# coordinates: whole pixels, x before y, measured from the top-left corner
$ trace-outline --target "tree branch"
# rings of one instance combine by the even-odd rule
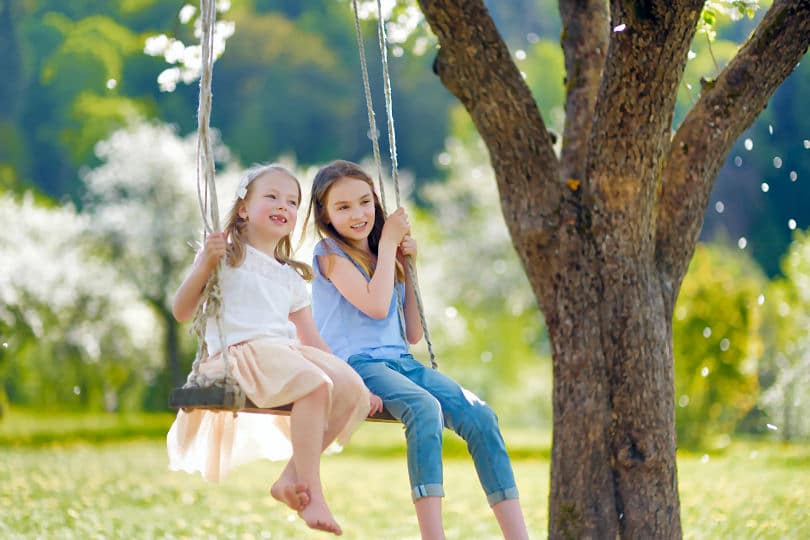
[[[776,0],[759,25],[712,85],[706,88],[679,128],[673,140],[662,176],[662,189],[658,209],[658,226],[656,237],[658,266],[675,299],[702,227],[704,213],[717,173],[733,143],[753,122],[766,105],[771,96],[792,71],[805,53],[810,42],[810,3],[806,0]]]
[[[559,207],[562,187],[558,180],[558,161],[553,151],[552,142],[530,91],[513,61],[482,0],[418,0],[421,8],[434,33],[438,36],[440,46],[435,63],[436,70],[442,82],[460,101],[471,116],[489,151],[501,195],[502,209],[514,241],[529,241],[546,245],[559,224]]]
[[[671,2],[660,0],[635,1],[618,0],[611,2],[611,33],[609,49],[597,100],[596,111],[589,149],[585,197],[593,197],[593,224],[599,236],[608,235],[622,245],[605,245],[605,251],[629,261],[644,253],[653,254],[655,198],[658,187],[661,161],[668,149],[675,99],[703,0],[686,0]]]
[[[564,51],[566,75],[566,114],[560,163],[561,180],[566,180],[570,178],[581,180],[585,175],[587,151],[593,120],[597,94],[609,43],[609,16],[606,2],[602,0],[559,0],[559,9],[562,21],[561,45]]]

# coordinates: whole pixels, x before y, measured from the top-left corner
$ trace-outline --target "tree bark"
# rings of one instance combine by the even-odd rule
[[[498,184],[505,221],[546,320],[552,346],[554,423],[549,506],[549,538],[681,538],[675,450],[672,315],[675,298],[696,242],[703,209],[719,166],[734,139],[750,124],[808,47],[808,1],[776,1],[758,30],[688,116],[672,142],[671,127],[675,99],[703,0],[617,0],[610,3],[610,21],[603,1],[567,0],[560,1],[567,74],[566,121],[561,161],[557,159],[539,111],[481,0],[418,0],[440,44],[435,66],[442,82],[465,106],[488,148]]]
[[[171,388],[181,386],[186,381],[181,370],[180,358],[179,335],[179,326],[166,302],[164,298],[156,298],[148,295],[144,295],[145,301],[154,308],[163,323],[164,333],[164,368],[168,377],[168,381]]]
[[[577,182],[584,178],[586,161],[597,94],[609,43],[609,15],[606,2],[602,0],[560,0],[559,6],[562,23],[561,45],[564,53],[566,74],[566,97],[565,110],[570,112],[566,116],[564,127],[562,151],[560,158],[562,180],[572,179]]]

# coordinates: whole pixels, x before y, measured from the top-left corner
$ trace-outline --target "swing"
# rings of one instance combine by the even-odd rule
[[[216,316],[221,343],[225,343],[219,311],[221,303],[218,282],[219,269],[216,269],[206,285],[192,326],[198,340],[198,350],[187,380],[183,387],[172,389],[168,404],[173,409],[243,412],[283,415],[289,415],[293,404],[270,408],[259,408],[246,396],[232,376],[226,348],[221,355],[225,368],[223,379],[212,380],[199,373],[198,366],[208,355],[204,337],[207,317]],[[211,108],[211,80],[213,65],[213,34],[215,23],[215,0],[201,0],[201,43],[203,68],[201,73],[198,112],[197,171],[197,188],[205,235],[220,230],[216,190],[214,184],[214,165],[213,152],[208,134]],[[393,183],[395,188],[397,207],[401,206],[393,119],[384,22],[380,0],[377,0],[378,39],[382,61],[385,102]],[[382,164],[362,35],[356,0],[352,0],[357,40],[361,64],[368,118],[383,210],[386,215]],[[408,265],[416,294],[417,306],[430,358],[432,369],[438,369],[425,318],[424,309],[412,258],[408,257]],[[386,409],[366,419],[369,421],[386,422],[399,422]],[[402,319],[402,298],[398,299],[401,321]]]

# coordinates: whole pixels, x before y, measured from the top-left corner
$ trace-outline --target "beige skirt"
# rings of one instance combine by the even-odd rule
[[[344,446],[369,413],[369,393],[358,374],[343,360],[315,348],[296,344],[280,344],[265,340],[254,340],[229,347],[228,354],[232,375],[249,399],[260,408],[272,407],[295,402],[326,382],[330,391],[326,414],[327,422],[346,422],[336,437],[337,445]],[[200,472],[207,481],[220,481],[233,467],[258,459],[282,460],[291,458],[289,416],[241,412],[237,415],[227,411],[192,410],[179,412],[167,436],[170,470],[181,470],[191,473]],[[208,378],[219,379],[223,377],[225,365],[218,353],[199,365],[199,371]]]

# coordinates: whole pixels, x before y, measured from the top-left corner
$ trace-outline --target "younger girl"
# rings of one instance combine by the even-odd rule
[[[409,236],[410,227],[404,210],[400,208],[385,219],[371,179],[357,164],[344,161],[335,161],[321,168],[314,179],[308,215],[314,212],[314,222],[321,239],[314,251],[313,311],[316,323],[323,337],[335,354],[345,359],[359,373],[370,390],[381,397],[388,410],[405,425],[408,466],[413,498],[422,539],[444,539],[441,515],[442,479],[442,428],[446,425],[466,440],[482,485],[505,538],[524,539],[528,538],[510,461],[494,413],[483,401],[448,377],[421,364],[408,353],[408,343],[418,343],[423,332],[404,256],[416,257],[416,242]],[[398,315],[397,294],[404,298],[404,333]]]
[[[252,168],[240,184],[237,196],[222,233],[210,234],[191,271],[177,291],[172,310],[178,322],[192,319],[207,281],[223,256],[228,261],[220,276],[225,344],[220,343],[216,319],[209,318],[205,338],[211,355],[200,367],[200,372],[211,378],[221,377],[224,369],[220,351],[227,346],[233,376],[249,399],[261,408],[293,403],[288,425],[271,425],[288,420],[284,417],[240,413],[200,411],[179,412],[168,436],[171,469],[202,472],[206,479],[217,481],[230,467],[257,457],[279,458],[292,447],[292,458],[271,489],[272,496],[298,511],[309,527],[341,535],[341,529],[326,505],[319,475],[320,453],[336,438],[342,445],[371,409],[380,409],[380,402],[370,404],[370,395],[358,376],[345,363],[332,355],[313,324],[305,282],[313,274],[308,266],[290,259],[291,245],[290,237],[296,222],[301,193],[299,183],[287,169],[274,164]],[[267,438],[273,436],[286,445],[282,448]]]

